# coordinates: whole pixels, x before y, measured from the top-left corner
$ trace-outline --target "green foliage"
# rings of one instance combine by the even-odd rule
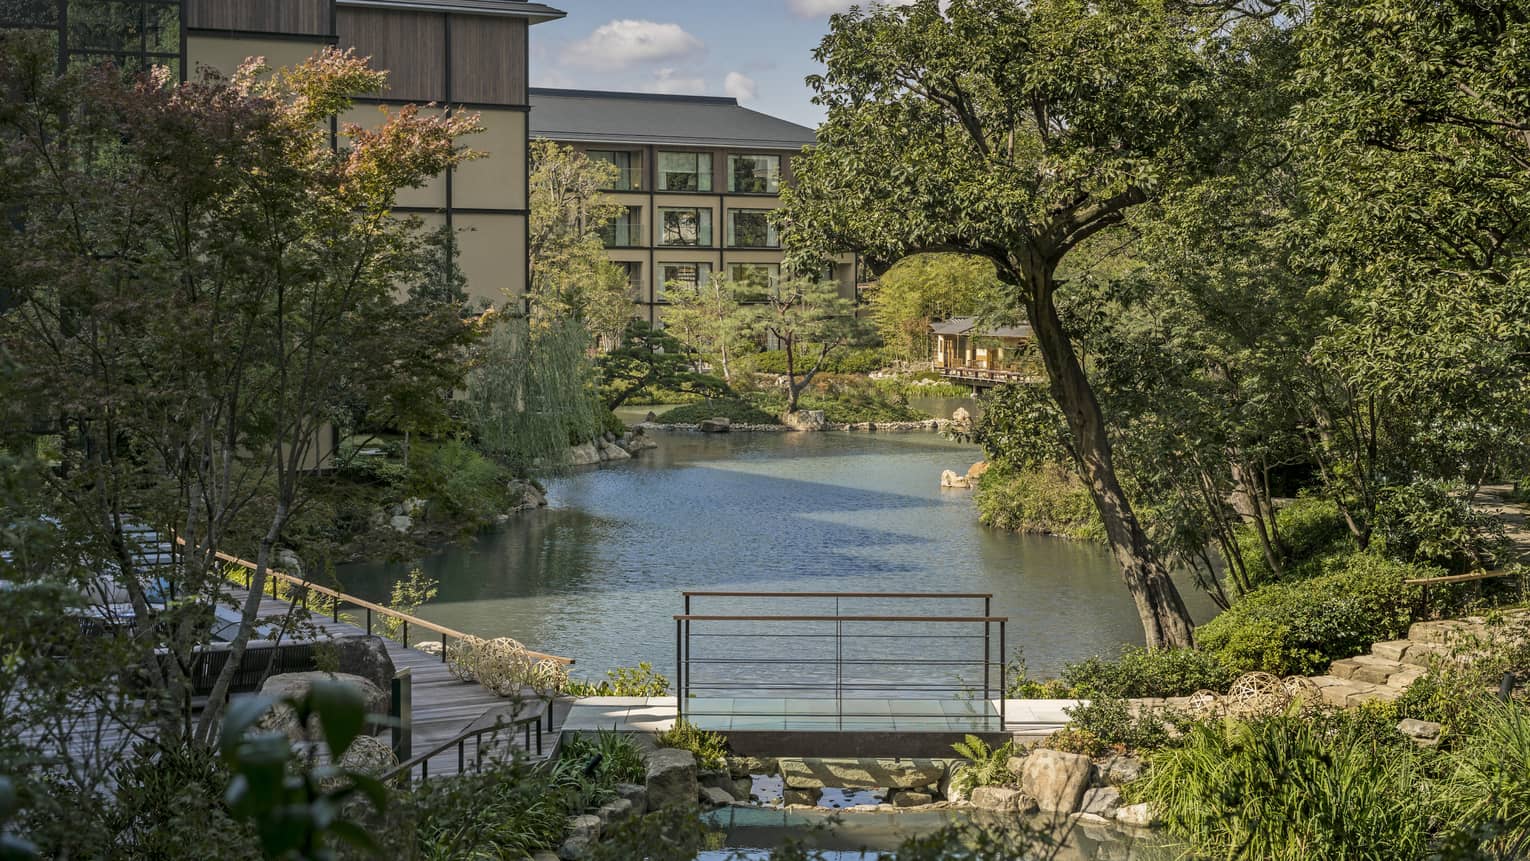
[[[1129,800],[1150,802],[1172,835],[1185,841],[1196,856],[1236,859],[1272,859],[1290,861],[1314,858],[1384,860],[1421,858],[1428,841],[1429,802],[1417,783],[1417,757],[1398,733],[1397,741],[1379,750],[1346,729],[1325,729],[1295,714],[1246,721],[1229,719],[1192,725],[1181,744],[1149,755],[1146,776],[1126,787]]]
[[[602,399],[607,410],[615,409],[635,394],[652,386],[688,394],[712,397],[726,392],[727,386],[720,378],[698,372],[699,357],[665,329],[655,328],[644,320],[634,319],[628,322],[619,344],[596,359],[595,365],[600,377]]]
[[[560,758],[568,760],[585,775],[598,784],[609,787],[619,783],[643,783],[646,773],[646,765],[640,748],[628,735],[614,731],[599,730],[592,736],[588,734],[577,734],[564,741],[560,749]]]
[[[395,853],[404,841],[412,841],[420,858],[443,861],[450,859],[524,858],[539,850],[556,848],[566,832],[566,820],[571,812],[550,789],[547,777],[536,773],[523,763],[486,762],[481,771],[427,781],[398,798],[391,818],[395,830],[384,841]]]
[[[428,499],[433,507],[440,506],[442,515],[474,523],[487,521],[503,511],[508,503],[506,485],[513,476],[512,471],[484,455],[464,440],[452,438],[438,443],[419,441],[411,445],[408,472],[402,493],[412,496]]]
[[[773,341],[779,344],[786,357],[787,412],[796,411],[800,394],[835,355],[860,337],[862,330],[861,322],[855,317],[851,303],[840,295],[837,282],[798,278],[785,280],[773,286],[763,295],[754,296],[755,303],[743,305],[740,311],[741,331],[757,341]],[[747,285],[739,285],[740,291],[749,289]]]
[[[587,355],[588,335],[577,323],[563,321],[533,328],[522,318],[496,321],[484,340],[478,365],[468,377],[468,419],[480,447],[521,473],[567,465],[569,444],[593,439],[601,427],[601,414],[589,386],[591,371]]]
[[[1169,745],[1179,734],[1180,728],[1191,723],[1187,716],[1168,709],[1134,709],[1127,699],[1110,695],[1096,695],[1087,702],[1066,709],[1070,719],[1060,743],[1079,745],[1086,743],[1099,745],[1106,749],[1141,751],[1155,750]]]
[[[1081,540],[1103,541],[1104,527],[1092,498],[1073,472],[1062,466],[1046,464],[1030,467],[1017,467],[1005,460],[993,464],[978,482],[974,496],[981,523],[990,527],[1025,533],[1055,535]]]
[[[1275,523],[1279,544],[1285,551],[1281,556],[1283,568],[1279,573],[1271,569],[1251,525],[1239,527],[1237,540],[1249,583],[1255,587],[1282,581],[1304,580],[1321,573],[1323,565],[1329,557],[1353,551],[1354,543],[1337,504],[1325,498],[1306,495],[1290,501],[1277,509]]]
[[[1330,661],[1366,652],[1374,642],[1396,639],[1404,634],[1412,618],[1413,594],[1402,582],[1406,578],[1428,575],[1424,570],[1366,553],[1356,553],[1327,561],[1323,574],[1302,582],[1274,584],[1256,588],[1198,630],[1199,645],[1237,672],[1260,670],[1278,675],[1320,673]]]
[[[722,848],[725,836],[712,822],[696,815],[694,809],[688,806],[673,805],[626,821],[609,830],[603,829],[600,840],[591,850],[588,861],[664,861],[696,858],[705,850]]]
[[[887,355],[881,347],[853,347],[830,353],[820,369],[823,374],[867,374],[881,369],[887,365]],[[737,360],[737,364],[760,374],[787,374],[787,358],[785,350],[778,349],[759,352]],[[815,354],[823,345],[815,343],[799,344],[796,349]]]
[[[1007,770],[1008,760],[1015,754],[1012,740],[992,749],[981,737],[968,734],[962,742],[953,743],[952,749],[967,761],[958,765],[951,779],[952,790],[960,794],[969,795],[973,789],[980,786],[1013,784],[1017,778]]]
[[[1376,531],[1385,552],[1396,558],[1436,565],[1458,573],[1504,557],[1505,533],[1503,523],[1491,514],[1475,509],[1467,500],[1467,488],[1463,485],[1438,481],[1419,481],[1409,485],[1388,488],[1381,494],[1376,513]]]
[[[726,764],[727,748],[727,738],[719,733],[701,730],[694,723],[681,719],[672,728],[658,734],[654,740],[660,747],[687,750],[694,754],[699,765],[708,768],[721,768]]]
[[[1521,679],[1530,669],[1530,621],[1492,617],[1483,636],[1467,638],[1454,644],[1447,654],[1431,662],[1423,675],[1411,683],[1395,703],[1400,715],[1443,724],[1447,743],[1453,736],[1471,733],[1484,711],[1473,707],[1488,691],[1496,691],[1505,673],[1512,673]]]
[[[624,270],[607,258],[601,234],[623,211],[622,204],[601,190],[610,187],[618,171],[614,165],[592,159],[571,147],[540,139],[532,142],[529,151],[531,166],[528,182],[531,281],[529,287],[532,315],[539,329],[555,329],[570,323],[579,326],[592,341],[609,343],[618,339],[632,314],[631,289]]]
[[[929,327],[933,321],[978,314],[997,299],[1000,287],[992,263],[982,258],[951,254],[923,254],[905,258],[881,275],[868,300],[871,318],[890,356],[906,361],[928,361],[931,355]]]
[[[657,422],[663,424],[695,424],[714,417],[727,417],[735,424],[772,425],[779,424],[779,416],[764,411],[748,401],[741,399],[718,399],[683,405],[667,411],[657,417]]]
[[[1088,756],[1092,758],[1102,756],[1111,749],[1111,745],[1088,730],[1070,724],[1048,736],[1043,744],[1048,749]]]
[[[422,569],[416,567],[411,569],[405,579],[397,581],[392,585],[388,608],[402,614],[413,615],[419,608],[435,598],[438,593],[439,580],[426,576]],[[384,616],[382,620],[383,635],[394,640],[402,635],[403,621],[391,616]]]
[[[1475,711],[1474,729],[1450,754],[1439,800],[1449,812],[1450,824],[1462,832],[1489,835],[1482,848],[1501,858],[1521,858],[1530,853],[1530,709],[1519,703],[1507,703],[1484,696],[1458,705]]]
[[[1207,651],[1188,649],[1149,650],[1141,647],[1126,647],[1115,660],[1094,657],[1065,666],[1061,681],[1066,685],[1069,697],[1156,698],[1188,696],[1202,690],[1225,692],[1238,675],[1216,655]]]
[[[665,676],[655,671],[651,663],[641,661],[637,667],[620,667],[606,671],[606,679],[594,684],[571,678],[562,692],[573,697],[611,696],[624,697],[661,697],[670,694],[670,682]]]

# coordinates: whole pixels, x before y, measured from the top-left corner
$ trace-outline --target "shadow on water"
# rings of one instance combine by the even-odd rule
[[[1011,616],[1011,642],[1022,644],[1033,669],[1053,671],[1063,662],[1141,642],[1140,625],[1109,554],[1099,546],[991,531],[978,525],[969,492],[938,489],[942,469],[962,470],[981,456],[979,450],[929,434],[662,433],[659,448],[630,462],[589,469],[549,482],[550,508],[514,518],[503,527],[416,563],[441,582],[439,597],[419,614],[436,622],[484,636],[514,636],[534,648],[577,657],[583,676],[648,659],[661,668],[673,666],[673,621],[683,589],[813,591],[936,591],[993,592],[995,614]],[[346,589],[362,597],[386,600],[391,584],[408,572],[410,564],[357,564],[339,571]],[[1199,615],[1209,615],[1209,602],[1187,592]]]

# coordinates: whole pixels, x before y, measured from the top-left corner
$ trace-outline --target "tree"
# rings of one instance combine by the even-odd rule
[[[809,81],[828,114],[815,148],[796,161],[796,186],[783,194],[782,235],[798,268],[821,264],[833,251],[850,248],[879,261],[939,250],[981,256],[993,262],[1007,302],[1027,314],[1053,397],[1067,422],[1079,470],[1101,514],[1112,550],[1136,604],[1150,647],[1192,645],[1193,622],[1120,481],[1102,408],[1059,310],[1059,268],[1074,250],[1121,223],[1130,209],[1156,197],[1180,178],[1198,176],[1238,140],[1235,116],[1247,85],[1235,76],[1241,56],[1228,48],[1221,17],[1142,0],[1045,0],[1023,4],[1007,0],[921,0],[911,5],[837,14],[815,55],[828,69]]]
[[[900,358],[911,361],[928,360],[930,353],[929,327],[933,321],[980,314],[995,302],[999,284],[990,261],[982,258],[948,254],[927,254],[905,258],[883,273],[869,299],[870,317],[887,348]]]
[[[36,429],[57,435],[61,468],[46,474],[51,508],[82,558],[115,571],[140,621],[162,636],[173,660],[155,658],[153,637],[133,641],[154,683],[148,697],[161,742],[213,739],[230,683],[256,622],[270,559],[292,513],[303,501],[303,477],[328,456],[317,448],[324,429],[358,400],[370,408],[401,387],[403,362],[450,366],[462,335],[455,306],[399,300],[397,284],[419,283],[425,250],[415,227],[391,214],[397,189],[418,184],[470,156],[455,139],[477,128],[473,115],[427,116],[405,106],[372,131],[344,126],[341,147],[332,146],[330,118],[347,110],[353,95],[381,88],[384,77],[350,54],[328,49],[298,68],[272,71],[248,62],[231,78],[175,84],[166,69],[127,78],[111,67],[57,76],[52,46],[31,42],[0,59],[0,84],[9,96],[0,112],[4,223],[5,292],[12,300],[0,319],[0,342],[26,372],[13,392]],[[192,650],[205,639],[213,605],[226,600],[215,550],[243,544],[258,562],[229,657],[195,726],[185,711]],[[177,564],[163,573],[139,566],[134,520],[171,532],[184,542]],[[162,610],[151,595],[159,577],[168,577],[178,599]]]
[[[706,357],[715,358],[721,370],[724,382],[732,383],[731,358],[742,339],[741,307],[730,281],[721,275],[713,275],[703,284],[689,285],[676,282],[666,285],[666,297],[669,303],[664,315],[664,322],[669,330],[676,333],[680,340]]]
[[[547,140],[536,140],[531,143],[530,204],[530,236],[531,294],[533,318],[540,324],[559,319],[573,319],[583,324],[598,342],[611,343],[618,339],[633,309],[626,273],[607,258],[601,233],[623,212],[623,206],[601,191],[614,185],[617,169],[608,163],[593,161],[575,150]]]
[[[641,319],[630,319],[619,346],[597,358],[595,364],[601,378],[602,397],[607,410],[614,410],[632,396],[650,387],[710,397],[727,390],[726,384],[721,380],[696,370],[696,355],[665,329],[656,329]]]
[[[791,279],[772,286],[762,293],[752,284],[735,285],[735,289],[755,301],[744,307],[744,331],[762,340],[773,339],[786,356],[788,397],[786,413],[795,413],[800,395],[836,351],[849,344],[861,334],[861,328],[854,316],[850,302],[839,295],[837,283],[808,279]]]
[[[491,313],[482,321],[487,330],[467,380],[467,412],[469,424],[480,447],[522,473],[560,468],[568,462],[569,445],[591,439],[600,432],[601,421],[593,391],[588,332],[574,320],[552,320],[539,324],[527,319]]]

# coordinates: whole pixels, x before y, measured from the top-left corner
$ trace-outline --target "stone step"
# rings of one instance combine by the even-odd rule
[[[1371,655],[1362,655],[1339,660],[1331,665],[1330,674],[1344,679],[1377,685],[1385,685],[1390,677],[1405,670],[1405,665],[1401,662]]]
[[[1409,647],[1414,643],[1410,640],[1405,639],[1401,640],[1389,641],[1375,643],[1372,647],[1372,654],[1388,660],[1401,662]]]
[[[1331,675],[1312,677],[1313,682],[1318,686],[1325,703],[1337,707],[1351,707],[1373,701],[1391,702],[1401,694],[1401,689],[1397,688],[1356,681]]]
[[[1442,645],[1455,644],[1468,637],[1482,633],[1482,626],[1471,621],[1454,619],[1426,621],[1413,623],[1409,628],[1408,639],[1418,643],[1428,643]]]
[[[1425,642],[1414,642],[1408,649],[1403,658],[1404,663],[1426,669],[1435,658],[1445,656],[1450,653],[1450,648],[1441,644]]]

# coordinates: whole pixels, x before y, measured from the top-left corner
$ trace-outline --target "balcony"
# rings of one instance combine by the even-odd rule
[[[646,243],[642,223],[624,222],[618,222],[607,226],[601,230],[601,235],[604,246],[608,248],[640,247]]]
[[[618,168],[618,175],[606,191],[619,192],[638,191],[642,190],[643,171],[641,167],[629,167],[625,168]]]

